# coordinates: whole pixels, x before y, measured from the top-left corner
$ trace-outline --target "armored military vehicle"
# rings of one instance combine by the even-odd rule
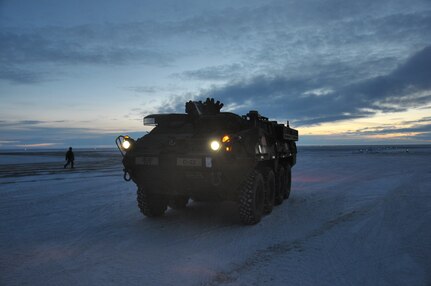
[[[298,131],[287,126],[262,116],[256,111],[251,111],[242,116],[233,113],[220,111],[224,104],[208,99],[204,101],[190,101],[186,103],[184,114],[154,114],[144,117],[144,125],[155,126],[149,133],[136,140],[126,136],[117,136],[116,143],[123,156],[124,178],[137,184],[137,199],[140,210],[147,217],[162,216],[169,206],[174,209],[185,208],[190,199],[197,201],[237,201],[240,220],[245,224],[257,224],[263,215],[271,212],[274,205],[278,205],[289,197],[291,186],[291,168],[296,164],[296,142],[298,138]]]

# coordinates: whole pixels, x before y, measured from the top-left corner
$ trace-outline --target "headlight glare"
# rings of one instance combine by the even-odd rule
[[[210,143],[210,148],[214,151],[218,151],[220,149],[221,145],[218,141],[215,140]]]
[[[131,144],[128,140],[126,140],[122,142],[122,147],[127,150],[128,149],[130,148]]]

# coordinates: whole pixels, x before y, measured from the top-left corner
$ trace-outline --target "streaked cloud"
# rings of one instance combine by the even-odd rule
[[[48,125],[54,125],[54,122],[44,122],[40,123],[36,121],[30,121],[28,122],[0,122],[0,127],[7,140],[0,140],[0,148],[30,148],[53,147],[57,147],[61,148],[71,146],[92,147],[97,146],[102,147],[115,147],[114,140],[121,133],[121,130],[114,131],[112,130],[100,130],[92,128],[53,127]],[[136,138],[142,136],[144,131],[139,132],[128,132],[128,134]]]
[[[203,92],[202,97],[213,97],[221,100],[227,104],[239,104],[247,100],[253,100],[253,105],[266,114],[271,114],[276,118],[294,118],[297,125],[306,125],[371,116],[377,112],[392,112],[403,111],[410,107],[418,107],[431,102],[431,63],[431,45],[413,55],[402,64],[387,74],[360,81],[352,84],[335,86],[330,88],[322,87],[327,81],[321,82],[321,77],[317,77],[314,81],[304,78],[293,79],[280,76],[270,77],[262,76],[239,82],[235,82],[219,88],[214,88]],[[315,90],[326,89],[325,95],[310,92],[310,88]],[[243,113],[247,110],[237,110]]]
[[[16,147],[25,148],[33,148],[50,147],[54,147],[60,145],[59,143],[37,143],[33,144],[21,144],[15,145]]]
[[[230,80],[234,78],[240,77],[243,69],[242,65],[238,64],[231,64],[229,65],[220,65],[202,68],[203,69],[185,71],[181,73],[174,74],[171,76],[177,77],[188,80],[192,79],[199,80],[207,80],[211,81],[226,80]]]
[[[431,140],[431,124],[415,124],[414,126],[408,127],[387,126],[370,128],[366,129],[362,129],[351,132],[349,134],[371,135],[375,135],[398,134],[404,134],[417,133],[423,135],[427,133]]]

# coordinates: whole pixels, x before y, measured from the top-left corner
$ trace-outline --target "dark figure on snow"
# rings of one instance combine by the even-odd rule
[[[65,169],[69,164],[71,164],[71,168],[74,168],[74,153],[72,151],[72,147],[69,147],[69,149],[66,153],[65,158],[65,160],[67,160],[66,164],[64,166]]]

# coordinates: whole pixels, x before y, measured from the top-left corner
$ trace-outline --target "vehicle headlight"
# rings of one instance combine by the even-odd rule
[[[214,151],[218,151],[220,149],[221,145],[222,144],[218,143],[220,142],[215,140],[210,143],[210,148]]]
[[[134,148],[135,142],[136,141],[127,135],[123,136],[124,135],[119,135],[115,140],[116,145],[120,152],[121,152],[122,156],[125,156],[126,153]]]
[[[127,150],[128,149],[129,149],[131,145],[130,141],[126,140],[125,139],[122,143],[122,147]]]

